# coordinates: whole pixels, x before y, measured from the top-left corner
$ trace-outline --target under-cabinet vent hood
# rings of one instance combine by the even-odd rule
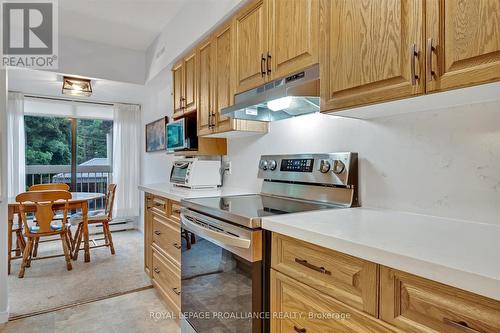
[[[273,81],[251,90],[235,95],[235,104],[229,107],[222,109],[222,115],[232,118],[267,122],[274,121],[316,112],[320,111],[319,84],[319,64],[312,67],[278,80]]]

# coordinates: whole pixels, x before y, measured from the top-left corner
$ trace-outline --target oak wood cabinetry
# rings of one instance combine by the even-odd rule
[[[500,302],[436,282],[357,258],[273,232],[272,238],[271,269],[271,332],[390,332],[423,333],[500,333]],[[345,318],[339,318],[338,314],[350,314]],[[289,315],[281,318],[275,315],[281,313]],[[324,317],[325,314],[336,314],[332,317]]]
[[[254,88],[270,80],[279,78],[318,63],[319,15],[319,0],[299,0],[295,1],[283,0],[258,0],[251,3],[237,14],[233,20],[234,34],[235,92],[239,93]]]
[[[185,57],[172,67],[172,91],[173,115],[174,118],[182,117],[184,114],[194,112],[196,109],[196,52],[192,51],[185,56]]]
[[[453,333],[472,333],[476,332],[487,333],[500,332],[500,302],[483,297],[390,268],[381,266],[380,272],[381,280],[381,298],[380,315],[381,319],[407,332],[422,333],[440,332]]]
[[[232,131],[247,131],[263,133],[267,132],[268,124],[263,122],[232,119],[225,117],[220,113],[222,109],[234,103],[234,88],[232,75],[233,71],[232,54],[233,50],[232,43],[232,25],[228,22],[220,29],[198,47],[198,136],[210,135]]]
[[[180,312],[180,269],[181,247],[180,220],[180,203],[148,193],[146,193],[145,198],[144,252],[145,258],[144,257],[145,270],[151,279],[154,286],[160,293],[170,308],[176,312]]]
[[[423,20],[424,0],[387,0],[359,1],[341,0],[335,1],[321,0],[321,39],[320,43],[321,85],[321,110],[338,109],[411,96],[424,93],[423,64],[422,57],[424,52],[423,33]]]
[[[496,0],[484,0],[480,1],[464,0],[447,1],[441,0],[426,0],[426,30],[427,92],[439,91],[493,81],[500,80],[500,2]]]

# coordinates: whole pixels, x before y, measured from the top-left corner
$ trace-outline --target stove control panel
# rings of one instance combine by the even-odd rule
[[[259,165],[259,177],[268,181],[278,181],[322,184],[331,185],[348,186],[357,184],[357,153],[348,152],[344,153],[310,154],[282,155],[268,155],[262,156]]]

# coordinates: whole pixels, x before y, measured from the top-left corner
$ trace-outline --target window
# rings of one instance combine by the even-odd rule
[[[33,184],[50,183],[65,183],[69,185],[72,191],[106,193],[107,185],[112,181],[112,137],[113,121],[110,119],[88,118],[89,114],[98,118],[104,110],[108,118],[112,115],[111,107],[95,106],[87,104],[81,106],[77,103],[37,101],[29,100],[25,105],[26,161],[26,182],[27,188]],[[89,209],[101,209],[104,205],[104,199],[89,204]],[[79,118],[84,115],[88,117]]]

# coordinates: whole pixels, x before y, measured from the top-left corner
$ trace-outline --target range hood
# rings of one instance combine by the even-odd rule
[[[251,90],[235,95],[235,104],[221,110],[222,115],[232,118],[267,122],[285,119],[306,114],[317,112],[320,110],[319,85],[319,64],[312,67],[281,79],[276,80]]]

